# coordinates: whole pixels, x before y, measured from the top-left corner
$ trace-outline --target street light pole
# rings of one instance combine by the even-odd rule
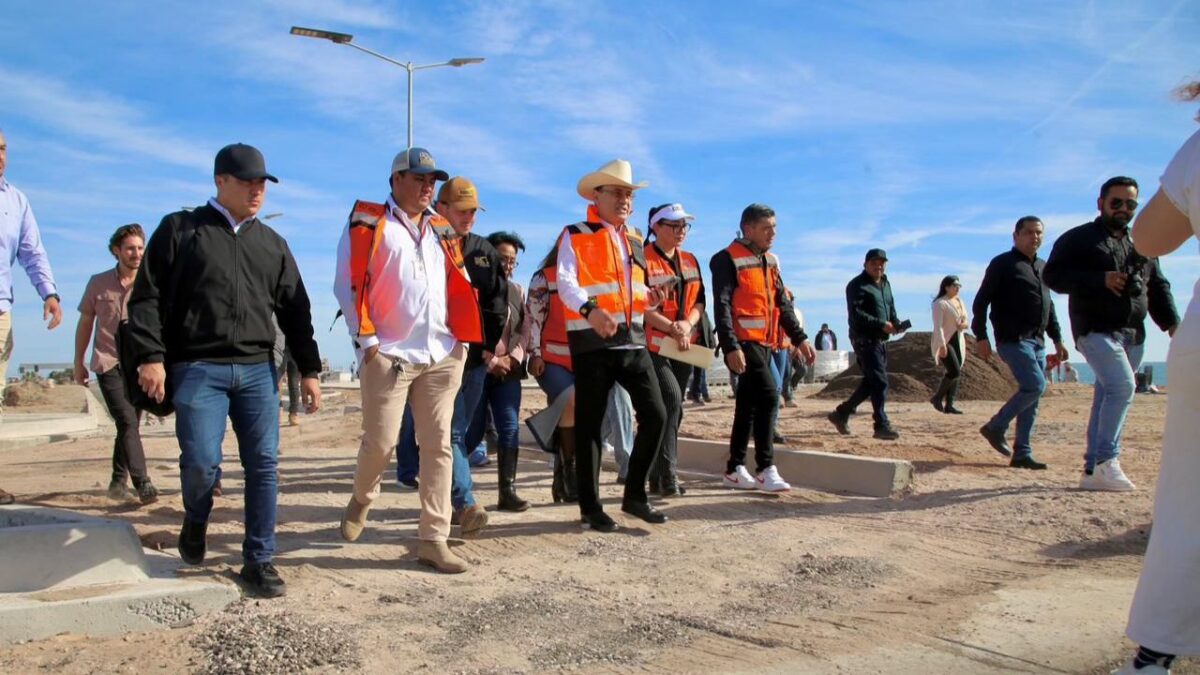
[[[462,57],[439,63],[415,65],[411,62],[402,62],[352,42],[353,36],[349,34],[293,26],[289,32],[294,35],[328,40],[336,44],[343,44],[405,69],[407,76],[408,102],[407,121],[407,143],[409,148],[413,147],[413,112],[414,108],[413,91],[413,71],[446,66],[457,67],[482,63],[485,59],[481,57]]]

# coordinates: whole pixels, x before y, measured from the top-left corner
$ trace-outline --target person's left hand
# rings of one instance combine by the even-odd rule
[[[63,314],[58,298],[54,297],[49,297],[44,302],[43,320],[50,319],[47,327],[50,331],[56,328],[61,322]]]
[[[680,351],[687,351],[691,346],[690,338],[686,335],[672,338],[675,340]]]
[[[811,343],[806,339],[796,347],[800,352],[806,363],[810,366],[815,363],[816,353]]]
[[[319,379],[315,377],[306,377],[301,380],[301,393],[307,415],[317,412],[320,408],[321,398],[321,393]]]
[[[1067,362],[1069,358],[1069,353],[1067,349],[1063,343],[1059,342],[1055,344],[1055,351],[1058,358],[1061,363]]]

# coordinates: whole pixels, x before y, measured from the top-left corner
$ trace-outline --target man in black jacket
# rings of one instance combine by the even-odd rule
[[[1048,334],[1053,340],[1058,358],[1064,362],[1068,357],[1048,286],[1041,280],[1045,262],[1037,258],[1044,231],[1043,221],[1034,216],[1025,216],[1017,221],[1013,236],[1014,248],[990,260],[972,308],[972,330],[976,338],[976,351],[983,360],[992,354],[987,329],[987,312],[990,305],[997,351],[1013,373],[1020,387],[979,432],[1003,456],[1012,456],[1009,466],[1042,471],[1048,467],[1032,457],[1031,437],[1045,383],[1046,358],[1043,334]],[[1017,420],[1014,452],[1004,437],[1013,418]]]
[[[890,335],[902,333],[890,285],[885,272],[888,259],[884,249],[872,248],[865,255],[864,271],[851,280],[846,288],[846,294],[849,323],[849,336],[863,377],[859,385],[849,398],[827,416],[841,434],[849,434],[848,420],[858,406],[869,397],[872,403],[874,424],[874,438],[894,441],[900,436],[892,427],[884,409],[888,384],[886,343]]]
[[[274,567],[279,411],[278,379],[271,358],[275,339],[274,314],[302,374],[302,391],[308,413],[316,412],[320,403],[320,358],[311,323],[310,303],[295,261],[284,239],[255,217],[265,197],[266,181],[278,182],[266,169],[262,153],[249,145],[237,144],[224,147],[216,156],[214,172],[217,195],[204,206],[167,215],[151,237],[128,306],[140,387],[159,402],[169,395],[175,408],[185,517],[177,546],[184,561],[195,566],[204,560],[213,486],[220,478],[221,447],[227,417],[232,421],[245,478],[245,534],[241,577],[255,594],[267,597],[283,596],[286,588]]]
[[[821,351],[829,350],[834,351],[838,351],[836,334],[830,329],[827,323],[823,323],[815,338],[815,344],[816,350]]]
[[[1161,329],[1173,335],[1179,320],[1168,280],[1162,275],[1157,258],[1146,258],[1135,252],[1128,229],[1138,204],[1138,184],[1132,178],[1117,176],[1103,183],[1097,203],[1100,216],[1063,234],[1054,245],[1045,268],[1045,281],[1053,290],[1069,295],[1069,312],[1077,350],[1081,352],[1096,375],[1095,393],[1087,434],[1087,443],[1081,489],[1123,491],[1136,489],[1119,465],[1121,431],[1135,392],[1135,372],[1139,369],[1144,351],[1145,319],[1147,312]]]

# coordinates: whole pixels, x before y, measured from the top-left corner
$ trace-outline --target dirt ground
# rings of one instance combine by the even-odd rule
[[[1077,491],[1091,388],[1081,385],[1055,385],[1043,400],[1035,442],[1036,456],[1052,466],[1045,472],[1012,471],[976,432],[1000,404],[995,401],[963,401],[964,416],[941,416],[927,404],[896,403],[889,410],[902,439],[893,443],[871,440],[869,415],[852,419],[853,437],[838,436],[824,418],[833,403],[809,397],[782,411],[780,426],[790,448],[907,459],[918,469],[912,493],[886,500],[799,490],[780,496],[728,492],[712,475],[686,474],[687,495],[660,504],[672,521],[657,527],[626,519],[616,535],[581,530],[575,506],[551,504],[549,467],[532,451],[524,455],[517,487],[535,506],[523,514],[496,513],[480,536],[451,543],[473,566],[468,574],[444,577],[417,566],[415,559],[416,494],[398,491],[389,479],[360,542],[345,544],[336,528],[349,493],[359,432],[353,393],[296,428],[282,428],[278,566],[288,585],[288,597],[269,601],[245,600],[184,627],[114,638],[59,637],[0,648],[0,672],[300,672],[522,672],[1004,672],[1107,673],[1131,649],[1122,632],[1148,533],[1166,396],[1138,396],[1128,421],[1122,465],[1140,490],[1121,495]],[[111,440],[103,437],[0,452],[1,484],[21,501],[123,519],[133,524],[145,546],[172,552],[182,515],[174,440],[169,427],[150,427],[145,440],[154,478],[167,494],[149,508],[106,499]],[[240,561],[243,516],[236,444],[228,434],[224,486],[210,525],[208,562],[184,574],[231,584]],[[714,387],[714,403],[685,410],[684,435],[724,440],[733,414],[727,388]],[[496,503],[495,465],[474,470],[477,496],[485,506]],[[608,471],[601,477],[609,513],[619,514],[619,488]],[[1199,673],[1200,663],[1184,660],[1175,673]],[[540,395],[531,394],[525,407],[538,408]]]

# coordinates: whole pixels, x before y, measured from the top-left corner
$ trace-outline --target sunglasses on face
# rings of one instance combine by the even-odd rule
[[[1127,210],[1132,212],[1138,208],[1138,201],[1131,199],[1112,198],[1109,202],[1109,208],[1112,210],[1118,210],[1124,205]]]
[[[692,226],[690,222],[685,221],[679,222],[675,222],[663,220],[659,222],[660,225],[674,230],[677,232],[684,233],[689,232]]]

